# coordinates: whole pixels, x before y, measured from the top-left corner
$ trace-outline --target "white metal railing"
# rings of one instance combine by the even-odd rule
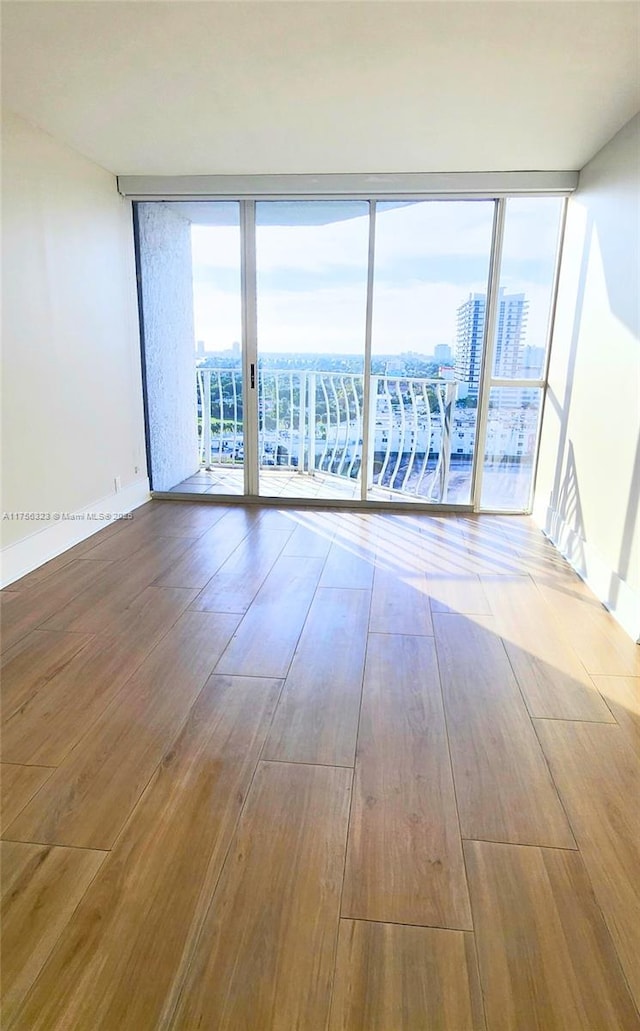
[[[310,473],[322,472],[355,481],[361,472],[363,427],[363,375],[337,372],[259,369],[258,380],[259,467],[271,466]],[[451,457],[451,422],[458,384],[441,380],[400,376],[377,375],[371,377],[369,424],[371,440],[367,476],[368,486],[438,502],[446,501]],[[240,369],[212,369],[200,367],[196,369],[199,455],[202,466],[241,466],[244,460],[242,373]]]

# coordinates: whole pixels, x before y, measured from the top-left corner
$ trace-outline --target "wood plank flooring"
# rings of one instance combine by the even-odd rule
[[[564,640],[556,628],[556,621],[534,583],[529,577],[494,576],[493,578],[482,577],[482,585],[497,621],[497,629],[504,642],[508,657],[520,686],[530,714],[537,717],[589,721],[614,722],[609,709],[573,650]]]
[[[438,614],[433,617],[461,827],[463,837],[515,843],[575,848],[575,842],[554,785],[493,617],[481,617],[482,622],[473,622],[466,615]]]
[[[280,678],[286,676],[303,626],[317,586],[323,563],[321,559],[283,556],[276,561],[219,662],[217,671],[237,675],[270,676]]]
[[[330,1031],[389,1031],[396,1028],[419,1029],[423,1031],[452,1031],[456,1029],[482,1031],[485,1027],[473,934],[425,927],[346,920],[341,920],[330,1026]]]
[[[639,1027],[639,1020],[617,956],[596,901],[580,854],[571,851],[473,841],[464,843],[473,903],[480,967],[488,1025],[497,1031],[519,1031],[524,1027],[566,1031],[581,1028],[625,1031]]]
[[[471,929],[471,920],[445,726],[434,643],[426,637],[371,634],[367,654],[342,911],[345,916],[370,920]]]
[[[87,848],[111,848],[118,833],[158,764],[167,752],[235,628],[238,617],[188,611],[167,635],[61,764],[38,794],[7,829],[7,836],[14,840],[45,842]]]
[[[347,766],[353,766],[355,754],[370,603],[369,592],[357,589],[319,588],[315,595],[290,668],[278,709],[265,748],[265,758],[279,760]]]
[[[32,765],[22,765],[3,762],[0,765],[0,823],[3,828],[9,825],[27,804],[36,792],[54,771],[54,767],[47,767]]]
[[[158,589],[151,587],[145,591],[145,604],[132,615],[129,609],[127,623],[121,633],[92,635],[68,634],[63,636],[77,640],[80,646],[69,662],[59,664],[40,690],[30,689],[19,707],[4,707],[2,723],[2,756],[7,762],[40,763],[59,766],[76,743],[88,730],[182,613],[194,596],[194,592],[180,589]],[[51,635],[55,632],[37,630],[34,634]]]
[[[103,852],[6,841],[0,843],[2,940],[2,1010],[3,1026],[7,1026],[13,1014],[33,984],[76,907],[106,856]]]
[[[556,782],[564,800],[587,871],[637,1002],[640,1005],[640,921],[636,918],[640,907],[640,841],[637,836],[640,804],[640,771],[638,767],[639,753],[627,744],[622,728],[607,725],[558,721],[537,721],[537,730]]]
[[[8,593],[3,596],[2,615],[2,638],[3,648],[9,648],[13,643],[17,643],[31,630],[43,626],[48,617],[58,614],[67,604],[94,584],[97,578],[109,568],[112,563],[104,561],[75,560],[62,568],[59,572],[15,593]]]
[[[640,752],[640,677],[606,676],[592,676],[594,683],[609,707],[619,725],[626,735],[630,744],[636,752]]]
[[[154,1031],[173,1002],[183,956],[202,924],[251,781],[281,685],[279,681],[227,678],[214,675],[209,679],[171,751],[159,765],[123,833],[80,904],[45,969],[22,1020],[34,1027],[47,1027],[59,1021],[82,1027],[127,1027]]]
[[[2,591],[2,1026],[9,1031],[62,1028],[97,1031],[462,1031],[640,1031],[639,754],[638,651],[528,518],[300,510],[161,501],[150,503]]]
[[[173,1026],[186,1029],[208,1025],[219,1029],[251,1027],[323,1028],[326,1024],[329,1010],[352,773],[344,768],[261,762],[258,767],[249,798],[202,929],[197,952],[180,995]]]

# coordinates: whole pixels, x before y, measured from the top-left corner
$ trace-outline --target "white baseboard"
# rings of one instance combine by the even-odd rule
[[[0,584],[5,587],[43,564],[96,533],[115,520],[117,513],[129,513],[150,499],[149,480],[145,479],[133,483],[118,492],[101,499],[83,509],[66,514],[68,518],[60,518],[19,541],[5,547],[0,551]],[[99,518],[109,514],[111,518]]]
[[[534,509],[533,517],[544,532],[599,599],[634,641],[640,642],[640,594],[635,591],[610,568],[595,549],[571,527],[566,523],[557,511],[548,507],[542,510]]]

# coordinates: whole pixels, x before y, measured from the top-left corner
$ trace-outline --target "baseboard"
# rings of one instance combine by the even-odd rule
[[[134,483],[113,494],[99,500],[83,509],[69,513],[19,541],[7,546],[0,551],[0,584],[5,587],[99,531],[115,520],[117,513],[129,513],[150,499],[150,492],[148,478]]]
[[[565,522],[558,512],[548,506],[545,510],[534,509],[533,517],[546,535],[634,641],[640,642],[640,594],[635,591],[610,568],[595,549],[571,527]]]

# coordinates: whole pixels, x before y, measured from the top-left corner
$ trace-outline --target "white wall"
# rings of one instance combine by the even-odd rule
[[[2,512],[79,512],[85,509],[124,511],[148,496],[145,450],[134,260],[130,204],[118,195],[113,176],[8,112],[4,114],[2,199],[3,278],[2,359],[3,375],[2,450]],[[53,526],[51,520],[2,520],[3,578],[4,584],[98,528],[100,524],[79,522]],[[121,477],[122,493],[115,495],[114,478]]]
[[[142,304],[144,315],[144,343],[151,481],[154,491],[168,490],[198,470],[195,361],[195,346],[191,236],[191,222],[165,204],[141,204],[138,210]]]
[[[640,480],[640,314],[638,298],[640,227],[640,118],[638,114],[581,171],[579,185],[569,207],[550,372],[550,388],[545,411],[534,515],[602,600],[634,637],[640,636],[640,527],[638,523],[638,492]]]

